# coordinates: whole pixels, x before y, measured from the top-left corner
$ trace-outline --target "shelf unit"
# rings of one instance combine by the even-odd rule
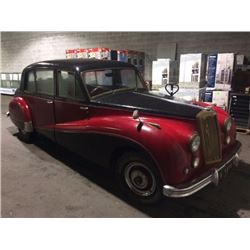
[[[229,108],[229,112],[231,116],[235,121],[237,128],[249,129],[250,127],[250,95],[243,94],[239,93],[235,93],[231,92],[230,95]]]

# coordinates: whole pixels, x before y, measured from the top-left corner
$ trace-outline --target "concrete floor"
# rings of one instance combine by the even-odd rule
[[[238,138],[243,144],[240,166],[231,173],[217,188],[210,186],[190,197],[179,199],[165,199],[161,205],[150,207],[142,207],[128,203],[124,196],[120,194],[109,173],[106,172],[83,159],[71,153],[43,138],[38,137],[33,144],[25,144],[17,139],[17,130],[4,114],[8,109],[9,96],[2,96],[1,102],[2,106],[1,114],[2,134],[1,172],[2,196],[2,217],[176,217],[250,217],[250,135],[238,134]]]

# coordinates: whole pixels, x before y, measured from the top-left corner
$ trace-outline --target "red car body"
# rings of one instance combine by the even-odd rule
[[[142,170],[137,166],[133,173],[131,169],[124,182],[133,195],[144,200],[149,200],[153,194],[147,195],[151,192],[143,192],[143,186],[155,186],[154,179],[161,187],[161,194],[172,197],[181,197],[190,195],[212,182],[216,184],[220,178],[232,165],[237,163],[240,144],[236,139],[236,128],[234,123],[226,112],[215,106],[200,102],[185,103],[168,96],[157,96],[146,89],[146,85],[134,66],[124,63],[111,61],[91,60],[59,60],[42,62],[31,65],[24,69],[20,88],[16,93],[14,98],[9,105],[10,116],[13,122],[19,129],[23,136],[30,135],[34,132],[41,133],[57,143],[64,146],[104,167],[116,167],[118,161],[124,154],[134,152],[132,155],[139,154],[144,165]],[[87,82],[93,75],[96,82],[97,74],[101,75],[109,69],[116,70],[124,70],[125,74],[133,70],[142,88],[117,88],[99,87],[99,85],[90,91]],[[40,84],[37,71],[46,71],[47,69],[53,71],[52,94],[41,94],[37,89],[32,93],[26,90],[28,72],[36,72],[34,80],[36,88]],[[72,73],[79,84],[82,98],[75,98],[59,97],[59,76],[63,71]],[[191,139],[199,134],[200,142],[198,149],[194,152],[190,149]],[[105,73],[104,78],[114,77],[114,73]],[[155,169],[147,173],[147,162],[150,162],[150,167]],[[97,95],[91,96],[91,91],[97,91]],[[158,176],[153,178],[156,171]],[[123,158],[120,162],[127,162]],[[92,75],[89,79],[86,74]],[[230,126],[226,127],[230,120]],[[131,158],[137,159],[135,155]],[[74,85],[76,95],[76,85]]]

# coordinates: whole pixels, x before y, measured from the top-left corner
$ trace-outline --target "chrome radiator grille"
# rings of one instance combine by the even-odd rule
[[[196,118],[198,123],[200,136],[201,136],[201,140],[204,159],[206,164],[210,164],[215,163],[221,161],[222,157],[221,140],[220,141],[219,127],[216,113],[213,111],[206,111],[208,110],[199,112]]]

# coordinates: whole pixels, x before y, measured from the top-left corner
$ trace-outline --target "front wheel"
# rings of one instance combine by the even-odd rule
[[[134,153],[126,153],[118,160],[117,165],[117,177],[118,183],[124,193],[129,196],[129,198],[138,203],[145,204],[151,204],[156,203],[160,201],[162,197],[162,187],[163,187],[161,178],[159,173],[152,163],[144,157],[138,154]]]

